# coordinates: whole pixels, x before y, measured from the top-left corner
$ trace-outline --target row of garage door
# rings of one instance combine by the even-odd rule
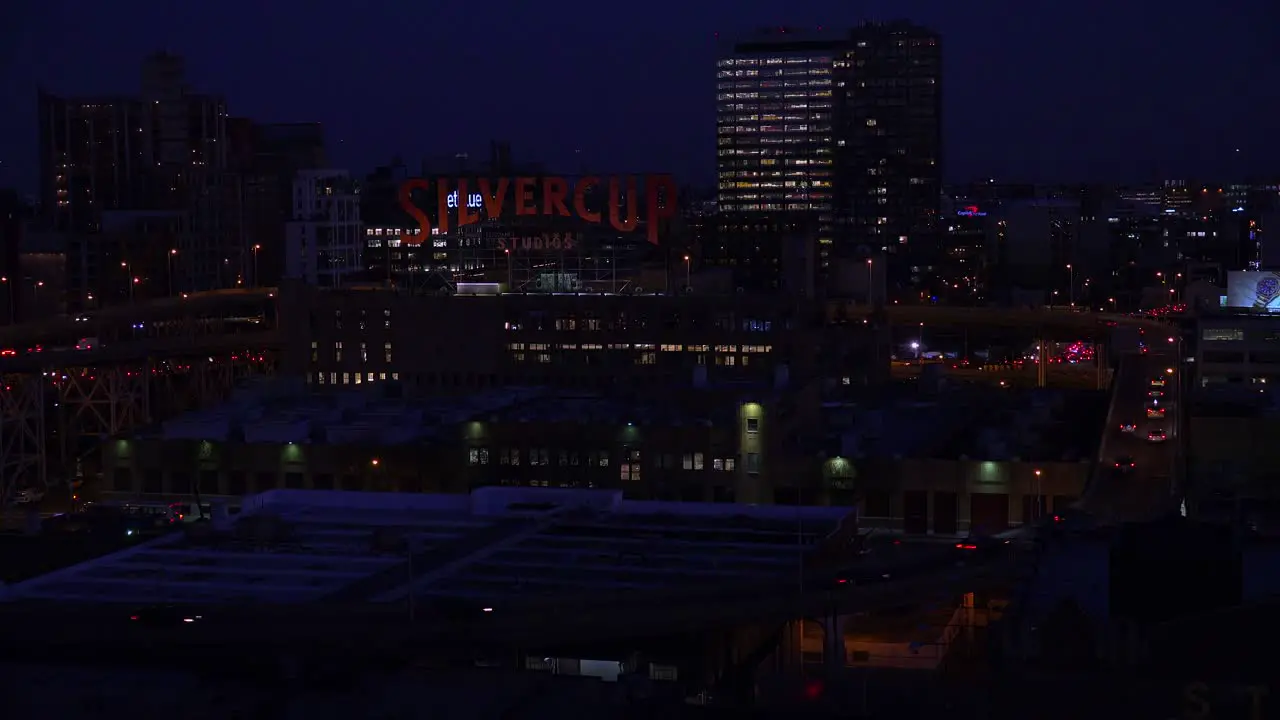
[[[1034,522],[1052,512],[1060,511],[1075,502],[1076,498],[1064,496],[1046,496],[1022,495],[1019,511],[1012,517],[1009,494],[972,493],[968,495],[970,520],[968,532],[975,535],[996,534],[1026,522]],[[933,492],[933,514],[929,514],[929,491],[905,491],[902,495],[902,519],[904,532],[914,534],[958,534],[961,530],[958,493],[950,492]],[[871,517],[890,517],[888,497],[876,498],[869,492],[864,515]]]

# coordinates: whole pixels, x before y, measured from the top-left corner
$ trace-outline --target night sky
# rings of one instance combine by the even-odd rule
[[[332,165],[363,172],[399,153],[415,168],[417,159],[465,151],[484,156],[490,139],[508,139],[518,160],[543,159],[555,169],[571,171],[582,165],[599,172],[668,171],[691,183],[711,183],[714,176],[714,63],[718,43],[765,26],[842,28],[866,19],[908,18],[938,28],[944,37],[945,168],[949,180],[1136,181],[1175,177],[1234,178],[1280,172],[1280,51],[1275,44],[1280,8],[1275,0],[1019,2],[1000,0],[969,4],[945,0],[765,2],[761,0],[653,0],[630,4],[590,2],[421,2],[302,0],[147,1],[15,0],[0,20],[0,185],[35,191],[35,100],[37,85],[62,94],[137,92],[140,59],[159,48],[187,56],[189,80],[197,90],[224,93],[231,113],[264,121],[319,121],[325,124]]]

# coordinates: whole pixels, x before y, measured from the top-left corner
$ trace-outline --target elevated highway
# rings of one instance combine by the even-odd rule
[[[276,287],[211,291],[133,304],[114,306],[74,316],[61,316],[9,327],[0,327],[0,348],[12,348],[21,353],[34,346],[73,346],[79,338],[96,337],[106,343],[135,337],[137,324],[158,325],[173,334],[182,334],[184,324],[250,317],[262,318],[274,326],[278,294]],[[891,305],[879,307],[831,299],[826,305],[826,319],[833,324],[882,317],[892,324],[907,325],[1013,328],[1042,331],[1051,334],[1062,334],[1073,339],[1086,335],[1095,336],[1111,327],[1124,326],[1155,330],[1169,327],[1167,321],[1150,317],[1111,313],[1086,313],[1062,309],[981,307],[952,307],[925,305]]]
[[[892,324],[938,326],[1008,328],[1036,330],[1051,334],[1062,334],[1072,339],[1104,333],[1113,327],[1123,326],[1156,331],[1167,328],[1169,323],[1155,318],[1115,313],[1090,313],[1066,309],[983,307],[953,307],[929,305],[891,305],[876,307],[852,302],[832,301],[827,306],[827,320],[838,323],[883,316]]]
[[[944,377],[961,382],[987,384],[1005,387],[1036,387],[1042,380],[1040,370],[1034,362],[1018,365],[962,366],[940,363],[937,371]],[[1042,378],[1046,386],[1080,389],[1105,389],[1110,383],[1113,371],[1100,365],[1088,364],[1061,364],[1050,364]],[[896,379],[918,378],[931,365],[912,362],[895,362],[891,368],[891,375]]]
[[[0,505],[6,504],[20,487],[46,488],[60,484],[76,473],[79,459],[100,440],[188,409],[201,407],[224,398],[242,376],[271,371],[280,344],[274,288],[210,292],[110,308],[77,316],[66,316],[0,329],[0,487]]]
[[[0,329],[0,504],[12,496],[15,487],[55,485],[68,475],[88,444],[183,410],[204,405],[224,397],[241,376],[270,370],[282,345],[277,291],[274,287],[215,291],[111,307],[77,316],[66,316]],[[1042,309],[900,306],[874,307],[830,300],[826,305],[827,321],[834,324],[874,320],[906,325],[1020,328],[1031,330],[1045,343],[1051,336],[1102,338],[1107,330],[1120,324],[1163,329],[1163,322],[1141,317]],[[1035,385],[1070,381],[1075,377],[1038,364]],[[1029,380],[1019,374],[1007,380],[1021,385]],[[1098,352],[1100,371],[1106,368],[1105,351]],[[974,375],[967,380],[993,379],[985,375]]]
[[[190,325],[234,318],[263,318],[273,325],[277,295],[276,288],[222,290],[189,294],[184,296],[109,307],[76,315],[64,315],[12,326],[0,327],[0,348],[14,349],[20,356],[35,346],[54,347],[73,347],[80,338],[98,338],[103,344],[138,338],[137,325],[158,326],[154,334],[182,335],[198,333]]]

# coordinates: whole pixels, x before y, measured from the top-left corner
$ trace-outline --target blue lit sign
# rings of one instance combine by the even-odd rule
[[[475,209],[483,207],[483,196],[481,193],[469,194],[468,203],[468,208]],[[458,207],[458,191],[454,190],[447,198],[447,206],[452,209]]]
[[[970,217],[985,217],[987,213],[979,210],[978,206],[967,206],[957,212],[957,216]]]

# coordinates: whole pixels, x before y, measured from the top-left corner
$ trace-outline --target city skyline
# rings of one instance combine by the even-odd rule
[[[626,43],[586,25],[564,27],[572,8],[551,18],[527,18],[514,11],[486,27],[486,43],[455,48],[440,27],[465,31],[473,21],[455,9],[413,11],[393,19],[372,11],[344,26],[359,53],[330,55],[296,52],[285,34],[229,58],[214,60],[228,32],[282,33],[292,21],[290,5],[231,23],[233,12],[195,19],[156,11],[148,2],[133,3],[148,22],[122,29],[110,13],[77,12],[69,23],[53,24],[54,1],[20,19],[29,31],[12,46],[2,94],[15,112],[3,117],[0,182],[31,193],[35,186],[35,88],[72,96],[135,92],[140,58],[157,48],[186,56],[194,90],[227,95],[229,113],[268,122],[313,121],[324,123],[332,164],[361,173],[399,154],[407,160],[481,150],[490,139],[509,140],[518,156],[564,171],[582,163],[594,169],[622,172],[669,171],[690,184],[709,185],[713,176],[715,59],[723,42],[742,39],[782,18],[749,3],[723,22],[708,11],[668,28],[638,17]],[[954,181],[983,176],[1030,182],[1102,181],[1134,182],[1158,179],[1263,175],[1276,161],[1274,149],[1264,148],[1261,118],[1273,113],[1275,100],[1247,82],[1276,61],[1250,44],[1248,8],[1230,18],[1191,17],[1190,8],[1164,8],[1161,23],[1146,22],[1139,9],[1109,14],[1105,32],[1071,32],[1077,18],[1089,19],[1089,7],[1051,22],[1017,13],[965,17],[921,3],[886,13],[873,5],[855,14],[822,7],[785,18],[790,27],[844,30],[865,20],[901,17],[936,28],[943,37],[945,180]],[[416,65],[439,69],[436,75],[475,77],[475,83],[422,82],[422,92],[406,93],[400,74],[384,69]],[[566,79],[559,83],[504,83],[501,78],[517,59],[539,76]],[[389,42],[378,34],[392,22],[426,27],[417,43]],[[512,119],[509,107],[532,107],[529,94],[551,89],[552,111]],[[319,23],[307,36],[328,37],[338,30]],[[66,59],[55,68],[37,60],[52,53]],[[457,112],[433,112],[449,96]],[[1091,44],[1061,39],[1093,36]],[[1197,46],[1194,59],[1178,49]],[[560,43],[538,43],[539,33]]]

